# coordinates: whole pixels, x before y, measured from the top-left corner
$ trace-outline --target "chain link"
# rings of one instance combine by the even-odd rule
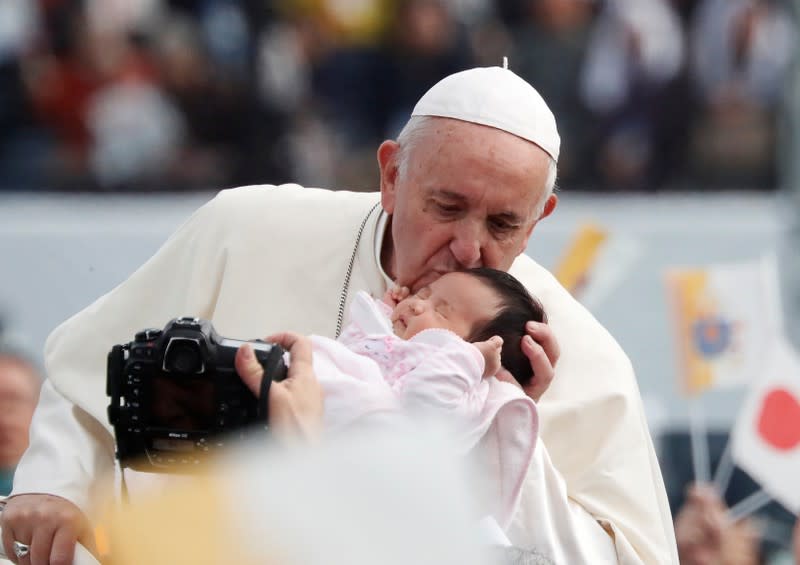
[[[349,289],[350,281],[361,238],[367,222],[372,213],[380,206],[380,201],[372,207],[364,218],[361,224],[357,234],[354,247],[352,252],[342,288],[338,310],[337,322],[335,338],[340,336],[343,324],[345,308]]]

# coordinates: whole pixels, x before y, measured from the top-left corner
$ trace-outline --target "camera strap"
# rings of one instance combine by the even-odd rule
[[[283,361],[283,357],[284,349],[275,343],[270,349],[265,360],[260,363],[263,369],[263,373],[261,381],[257,409],[257,414],[258,420],[264,422],[269,426],[269,393],[272,381],[281,381],[285,379],[287,375],[287,371]]]
[[[269,412],[268,408],[269,402],[269,393],[272,379],[268,375],[265,367],[261,382],[257,410],[258,421],[262,421],[268,425],[269,421]]]

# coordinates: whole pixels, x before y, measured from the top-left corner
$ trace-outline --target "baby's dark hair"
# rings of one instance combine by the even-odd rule
[[[533,377],[533,373],[530,362],[521,349],[521,340],[526,335],[525,326],[527,321],[547,322],[547,316],[541,303],[529,293],[525,287],[518,280],[508,273],[490,268],[481,267],[466,270],[462,272],[479,278],[500,296],[500,310],[495,317],[472,329],[466,341],[475,342],[485,341],[495,335],[500,336],[503,340],[501,355],[502,364],[522,386],[528,385]]]

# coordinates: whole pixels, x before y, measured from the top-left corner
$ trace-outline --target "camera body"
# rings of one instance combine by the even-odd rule
[[[186,472],[198,467],[211,455],[231,442],[265,427],[264,415],[259,413],[259,401],[241,380],[234,367],[234,357],[240,346],[246,342],[219,336],[209,321],[190,317],[172,319],[163,329],[149,329],[138,332],[132,342],[113,346],[108,355],[107,376],[107,394],[111,400],[107,413],[116,437],[116,454],[121,466],[147,472]],[[251,341],[256,357],[265,369],[264,377],[278,382],[285,378],[287,369],[283,359],[284,350],[278,345],[257,341]]]

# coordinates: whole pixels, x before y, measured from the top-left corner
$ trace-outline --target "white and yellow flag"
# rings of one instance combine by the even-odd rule
[[[687,394],[694,395],[714,387],[742,386],[749,382],[762,368],[765,349],[780,331],[780,320],[774,262],[770,257],[765,259],[738,263],[714,264],[701,267],[670,270],[665,274],[679,354],[679,368],[681,387]]]
[[[643,252],[643,245],[638,239],[629,234],[617,231],[611,232],[603,226],[592,222],[586,222],[579,225],[568,246],[557,265],[554,272],[560,283],[577,299],[590,310],[597,306],[624,281]]]

